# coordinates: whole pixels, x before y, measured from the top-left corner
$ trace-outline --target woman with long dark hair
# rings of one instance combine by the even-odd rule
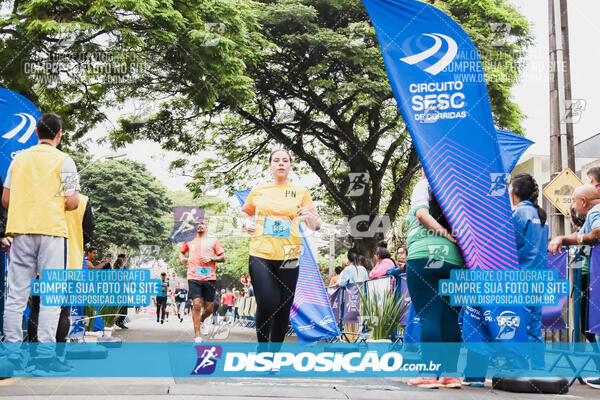
[[[301,248],[300,221],[304,220],[307,227],[313,230],[320,230],[321,221],[307,189],[288,182],[288,176],[293,166],[290,153],[285,150],[276,150],[271,153],[268,166],[273,176],[273,183],[254,188],[249,195],[242,209],[243,227],[251,236],[249,256],[249,270],[257,305],[256,316],[257,338],[259,342],[283,342],[288,327],[290,310],[292,305],[299,272],[298,263]]]
[[[430,192],[428,182],[424,177],[415,185],[411,198],[411,204],[407,219],[409,225],[407,239],[408,254],[406,263],[407,283],[415,311],[419,315],[421,324],[420,342],[461,342],[461,337],[458,322],[458,311],[450,305],[449,298],[441,296],[438,292],[439,280],[450,278],[450,270],[464,267],[464,260],[438,203],[434,195]],[[435,376],[413,378],[409,380],[408,384],[426,388],[436,388],[443,387],[460,388],[461,380],[457,377],[438,377],[442,373],[449,375],[457,373],[458,352],[453,350],[457,346],[450,346],[442,366]],[[424,363],[436,362],[440,355],[434,353],[432,347],[423,347],[422,354]]]
[[[538,205],[539,189],[536,180],[529,174],[519,174],[512,179],[509,188],[510,199],[513,206],[513,223],[515,228],[518,260],[520,269],[547,269],[547,253],[548,231],[546,212]],[[543,343],[541,306],[527,306],[527,326],[528,342]],[[544,352],[533,352],[530,356],[531,368],[536,369],[544,369]]]

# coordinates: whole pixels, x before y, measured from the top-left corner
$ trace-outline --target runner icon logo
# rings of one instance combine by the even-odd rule
[[[217,359],[221,359],[222,355],[222,346],[195,346],[196,351],[198,356],[198,360],[194,369],[191,373],[191,375],[209,375],[214,373],[216,368],[217,363]]]
[[[359,197],[363,195],[365,190],[368,186],[370,177],[368,172],[350,172],[349,175],[349,181],[350,183],[348,191],[348,196],[353,197]]]
[[[205,324],[206,328],[203,334],[207,335],[209,339],[224,340],[228,338],[230,333],[230,329],[225,323],[221,323],[217,325],[213,324]]]
[[[490,173],[490,179],[491,183],[490,190],[488,196],[496,197],[505,195],[507,191],[509,176],[509,174],[505,173]]]
[[[173,207],[173,211],[174,223],[173,230],[168,240],[172,242],[180,242],[193,240],[196,234],[197,224],[205,220],[204,210],[195,206],[183,206],[181,207]]]
[[[442,268],[446,258],[449,254],[450,250],[449,246],[442,244],[438,245],[428,245],[429,258],[425,267],[423,268],[430,269],[437,269]]]

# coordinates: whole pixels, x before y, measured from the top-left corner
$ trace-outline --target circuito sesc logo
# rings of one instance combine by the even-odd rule
[[[500,329],[497,336],[497,339],[504,340],[510,340],[514,338],[516,333],[516,328],[520,326],[520,317],[512,311],[503,311],[497,318],[497,322]]]

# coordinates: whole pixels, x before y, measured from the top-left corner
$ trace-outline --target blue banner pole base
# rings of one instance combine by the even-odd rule
[[[108,337],[98,337],[97,340],[97,345],[103,346],[107,348],[118,348],[122,346],[122,339],[118,337],[114,337],[110,336]]]
[[[82,343],[77,346],[71,346],[67,349],[66,354],[66,360],[100,360],[108,358],[108,350],[106,347],[97,345],[96,343]]]

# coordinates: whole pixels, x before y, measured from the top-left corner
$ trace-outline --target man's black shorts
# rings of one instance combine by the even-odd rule
[[[201,298],[207,302],[214,302],[215,297],[216,285],[216,280],[203,281],[190,279],[188,282],[188,298],[193,299],[197,298]]]

